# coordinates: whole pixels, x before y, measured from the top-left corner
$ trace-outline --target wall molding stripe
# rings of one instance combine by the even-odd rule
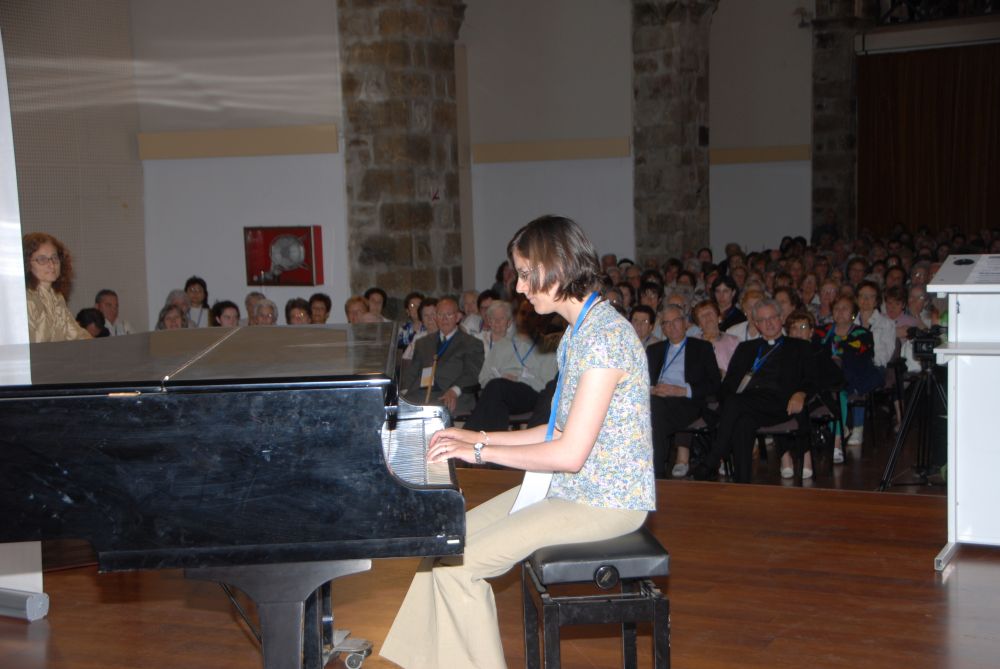
[[[332,124],[258,128],[223,129],[146,133],[138,133],[139,159],[146,160],[261,156],[268,155],[324,154],[338,153],[339,149],[337,125]]]
[[[796,145],[768,147],[726,148],[709,149],[709,164],[716,165],[779,162],[804,161],[811,160],[811,145]]]
[[[474,163],[528,162],[560,160],[577,160],[627,157],[631,155],[631,144],[629,136],[613,138],[556,140],[543,141],[473,144],[472,149],[472,159]]]

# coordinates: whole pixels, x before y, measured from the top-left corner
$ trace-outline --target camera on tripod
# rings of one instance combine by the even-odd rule
[[[934,363],[936,358],[934,348],[940,343],[942,336],[947,333],[947,328],[940,325],[935,325],[925,329],[921,329],[917,327],[910,327],[907,332],[908,337],[912,343],[913,358],[922,363]]]

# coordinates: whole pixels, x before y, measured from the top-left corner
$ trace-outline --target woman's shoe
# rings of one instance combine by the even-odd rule
[[[790,479],[794,477],[794,469],[791,467],[785,467],[780,469],[780,474],[782,479]]]
[[[679,463],[674,465],[671,473],[672,477],[677,478],[683,478],[687,476],[689,469],[689,465],[686,463]]]
[[[843,449],[839,446],[835,446],[833,454],[833,464],[841,464],[845,461]]]
[[[807,467],[803,467],[802,474],[802,479],[805,480],[811,479],[813,475],[813,470]]]
[[[862,445],[863,441],[863,427],[859,426],[853,429],[848,439],[847,444],[851,446],[858,446]]]

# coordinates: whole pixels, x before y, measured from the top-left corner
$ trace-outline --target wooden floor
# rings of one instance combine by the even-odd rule
[[[683,481],[658,482],[658,510],[649,525],[672,555],[672,574],[659,583],[671,600],[673,666],[688,669],[732,667],[906,667],[991,668],[1000,667],[1000,550],[964,547],[947,571],[938,575],[931,563],[946,539],[945,499],[937,495],[916,495]],[[31,624],[0,618],[0,667],[14,669],[259,668],[259,653],[215,585],[184,580],[178,571],[98,575],[92,566],[46,572],[45,587],[52,601],[49,619]],[[377,561],[372,571],[336,581],[334,592],[338,625],[380,645],[417,564],[415,559]],[[563,658],[566,669],[621,666],[614,629],[590,626],[564,632]],[[523,666],[518,575],[513,573],[494,581],[508,665]],[[517,482],[518,473],[492,470],[462,470],[459,478],[471,506]],[[364,663],[367,669],[395,666],[374,655]],[[648,632],[639,640],[648,666]]]

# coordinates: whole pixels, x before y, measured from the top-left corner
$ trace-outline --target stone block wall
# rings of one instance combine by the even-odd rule
[[[348,206],[348,242],[353,294],[377,285],[396,297],[414,289],[437,294],[460,291],[462,278],[459,209],[454,47],[465,8],[459,0],[338,0]]]
[[[852,237],[856,234],[857,220],[856,204],[857,194],[857,61],[854,44],[855,35],[873,26],[877,7],[852,0],[816,0],[816,17],[813,22],[813,59],[812,216],[814,229],[820,226],[835,226],[839,234]]]
[[[661,262],[670,256],[679,256],[682,251],[709,245],[709,168],[708,105],[709,29],[718,0],[634,0],[632,13],[633,35],[633,138],[635,231],[638,260],[655,259]]]

